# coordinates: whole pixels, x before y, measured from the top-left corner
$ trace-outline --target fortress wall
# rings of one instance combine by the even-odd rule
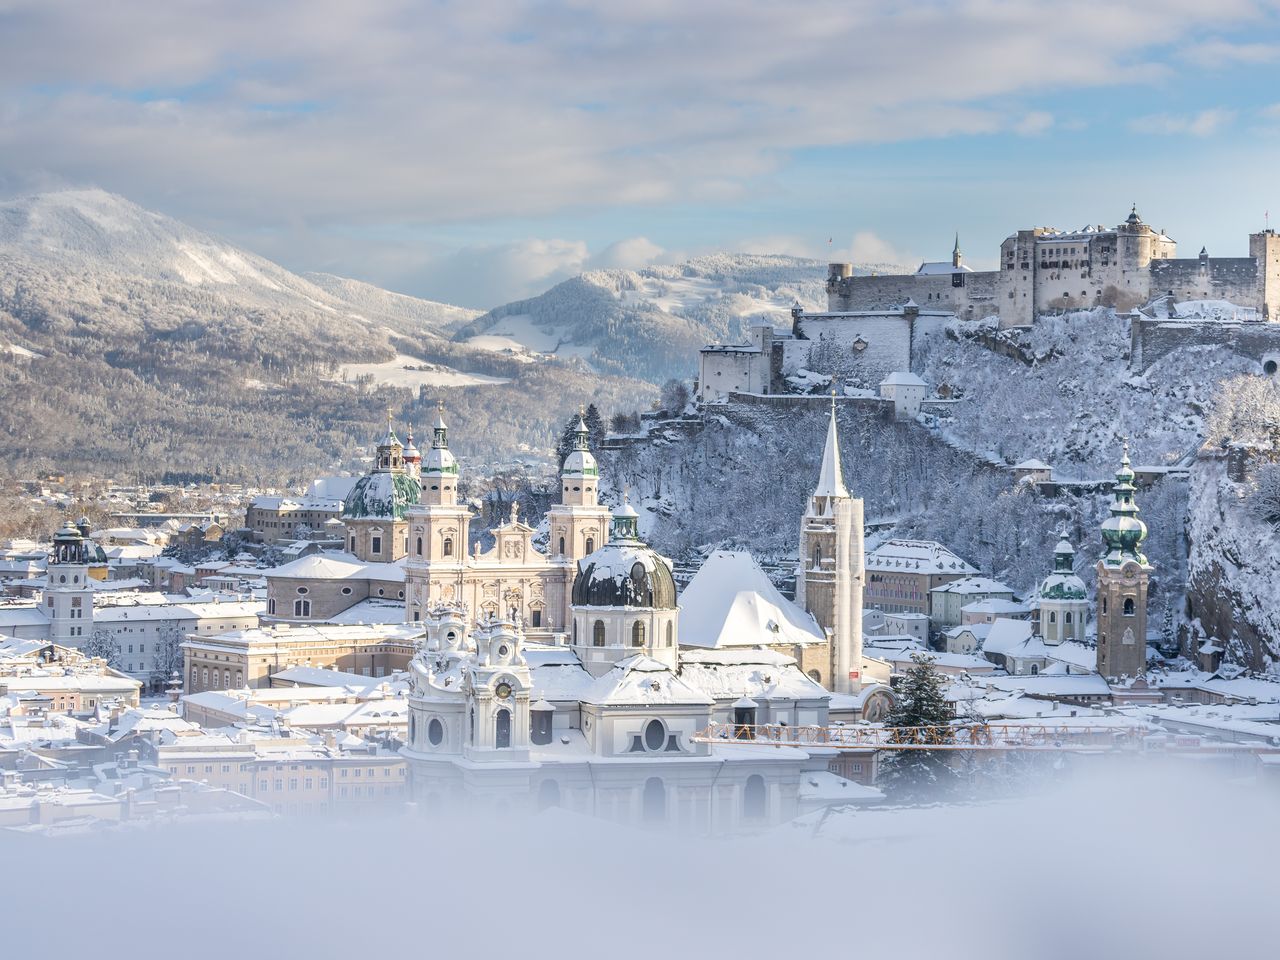
[[[981,317],[996,312],[995,302],[999,276],[996,271],[963,273],[965,286],[953,287],[952,274],[926,275],[907,274],[871,277],[844,277],[828,282],[828,310],[835,312],[882,310],[901,307],[907,300],[912,300],[924,310],[944,310],[965,317]]]
[[[1225,258],[1156,260],[1151,263],[1151,297],[1172,296],[1178,301],[1211,299],[1228,300],[1243,306],[1258,306],[1258,277],[1256,260],[1251,257],[1239,258]]]
[[[914,317],[906,314],[890,313],[878,315],[845,317],[804,317],[797,322],[798,332],[808,339],[787,342],[787,356],[783,370],[793,371],[809,364],[811,349],[822,361],[816,364],[824,372],[837,371],[867,387],[875,389],[888,373],[910,370]]]
[[[1131,358],[1137,369],[1146,369],[1176,349],[1195,346],[1225,346],[1242,356],[1250,358],[1264,365],[1270,360],[1280,366],[1280,325],[1262,322],[1174,321],[1142,318],[1133,320]]]

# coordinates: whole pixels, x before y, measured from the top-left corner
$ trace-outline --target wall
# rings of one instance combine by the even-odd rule
[[[1226,346],[1242,356],[1254,359],[1261,364],[1267,355],[1280,351],[1280,324],[1261,323],[1183,320],[1166,320],[1139,318],[1131,323],[1131,367],[1143,371],[1176,349],[1194,346]]]
[[[925,310],[940,310],[953,313],[967,319],[975,319],[996,313],[996,291],[999,275],[996,271],[962,273],[964,287],[953,286],[953,274],[916,275],[909,274],[863,277],[828,277],[828,310],[832,312],[887,310],[900,307],[909,299]]]
[[[1243,306],[1254,306],[1258,300],[1258,279],[1257,263],[1252,257],[1238,258],[1216,258],[1202,257],[1194,259],[1177,259],[1153,260],[1150,265],[1150,297],[1173,296],[1177,301],[1198,300],[1227,300]]]

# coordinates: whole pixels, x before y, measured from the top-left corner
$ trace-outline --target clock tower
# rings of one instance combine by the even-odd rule
[[[467,672],[467,711],[463,753],[466,759],[477,762],[527,762],[529,758],[531,674],[523,655],[523,638],[517,623],[509,619],[492,618],[483,622],[472,634],[475,644],[475,654]]]

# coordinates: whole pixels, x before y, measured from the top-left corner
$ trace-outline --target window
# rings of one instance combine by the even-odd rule
[[[603,647],[605,644],[605,626],[603,620],[595,620],[593,628],[593,645],[597,647]]]
[[[443,726],[439,719],[432,718],[428,726],[428,739],[431,744],[437,746],[443,741]]]
[[[1107,598],[1104,596],[1102,599],[1101,607],[1101,611],[1104,616],[1107,612],[1108,608]]]
[[[674,621],[669,621],[666,626],[666,647],[672,647],[674,643]]]
[[[300,586],[296,588],[296,593],[299,595],[305,595],[309,593],[309,589],[304,586]]]
[[[559,538],[558,545],[558,555],[565,555],[565,539],[563,536]],[[545,782],[551,782],[550,780]]]
[[[536,628],[543,626],[542,625],[542,611],[539,609],[535,609],[531,611],[531,625]]]
[[[443,556],[448,557],[453,555],[453,539],[450,537],[445,537],[443,541],[443,548],[442,552]]]
[[[381,536],[375,535],[371,537],[371,554],[381,554],[382,550],[382,540]]]
[[[652,719],[646,724],[644,732],[644,742],[647,749],[651,751],[660,751],[666,742],[665,729],[661,721],[656,719]]]
[[[498,711],[495,720],[495,747],[499,749],[509,748],[511,744],[511,712],[504,708]]]
[[[423,553],[423,541],[421,537],[416,537],[416,554],[420,557]]]
[[[767,814],[767,796],[766,787],[763,777],[758,774],[752,774],[747,780],[744,786],[743,797],[743,808],[744,818],[755,820],[764,819]]]
[[[594,552],[594,537],[587,537],[585,542],[586,548],[586,553],[590,554],[590,553]]]
[[[1123,616],[1135,616],[1135,606],[1133,598],[1125,597],[1123,604]]]
[[[1072,612],[1068,611],[1064,615],[1064,622],[1067,624],[1071,624],[1073,621],[1073,616]]]
[[[643,621],[638,620],[633,623],[632,630],[632,643],[633,647],[640,647],[644,646],[645,640],[645,630]]]
[[[294,617],[311,617],[311,600],[302,598],[294,601]]]
[[[274,598],[269,598],[268,603],[268,611],[269,615],[274,615],[276,611],[276,602]]]
[[[1056,623],[1056,612],[1050,610],[1048,622],[1051,623]]]

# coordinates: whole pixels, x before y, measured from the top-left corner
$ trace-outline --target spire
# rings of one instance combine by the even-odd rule
[[[589,451],[589,429],[585,422],[585,408],[580,406],[578,421],[575,427],[574,434],[574,443],[573,450],[580,451]]]
[[[829,424],[818,484],[813,496],[826,497],[839,497],[848,498],[849,494],[843,480],[840,461],[839,446],[836,418],[835,391],[833,390],[831,396],[831,406]]]
[[[437,417],[433,427],[433,448],[442,449],[447,449],[447,427],[443,417],[444,405],[443,401],[438,401],[437,408]]]
[[[955,241],[952,253],[952,266],[958,268],[962,262],[962,255],[957,231],[955,237]]]

